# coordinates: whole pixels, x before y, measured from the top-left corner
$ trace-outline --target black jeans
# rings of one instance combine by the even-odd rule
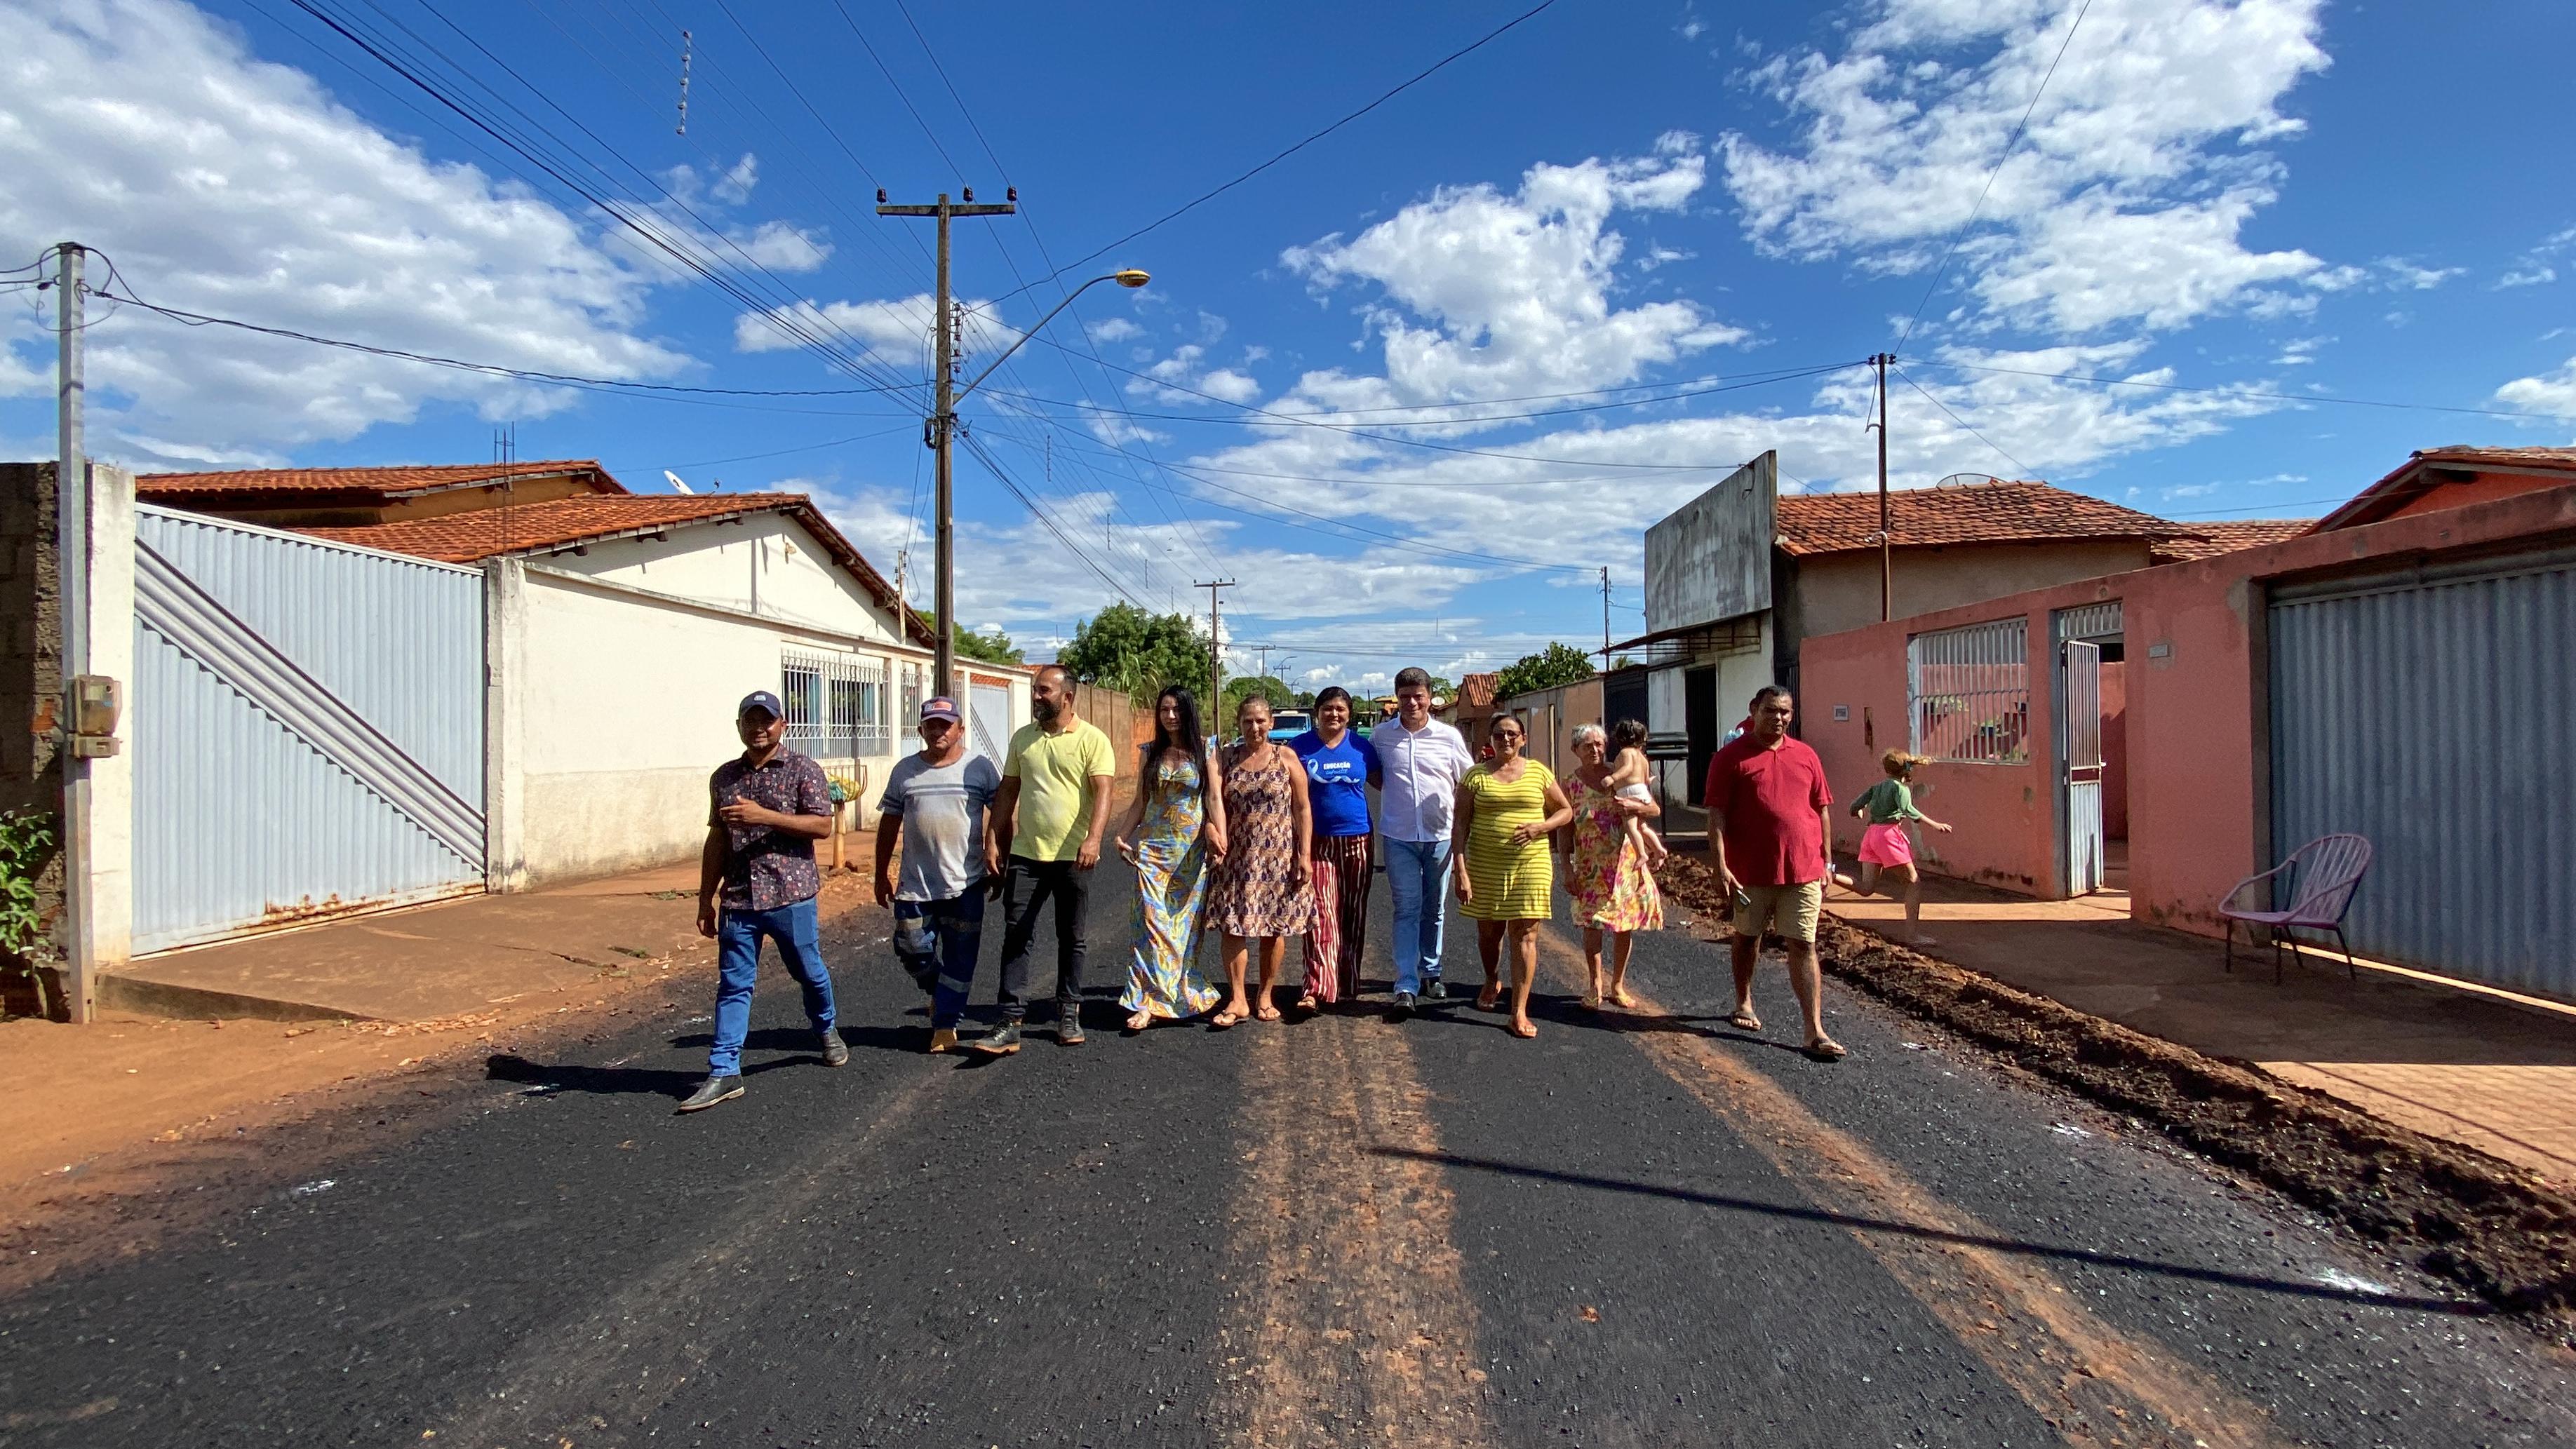
[[[1005,922],[998,1001],[1004,1020],[1024,1020],[1029,996],[1032,950],[1041,909],[1052,898],[1055,908],[1058,977],[1055,994],[1061,1014],[1071,1015],[1080,998],[1086,946],[1084,930],[1090,872],[1078,869],[1072,860],[1042,862],[1011,856],[1004,871]]]

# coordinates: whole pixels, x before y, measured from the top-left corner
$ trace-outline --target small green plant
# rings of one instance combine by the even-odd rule
[[[52,1015],[45,982],[34,961],[35,950],[43,938],[36,879],[55,840],[50,817],[13,811],[0,812],[0,953],[33,981],[42,1013]]]

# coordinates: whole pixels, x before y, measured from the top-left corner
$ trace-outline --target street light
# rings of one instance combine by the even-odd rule
[[[935,582],[934,595],[939,628],[934,653],[934,693],[954,699],[954,548],[951,444],[956,422],[956,405],[1089,287],[1108,281],[1133,290],[1147,285],[1151,276],[1141,269],[1128,268],[1093,278],[1073,289],[1034,325],[1026,330],[963,389],[952,389],[949,359],[951,302],[947,288],[945,219],[943,215],[940,261],[937,336],[940,354],[931,440],[936,456]]]

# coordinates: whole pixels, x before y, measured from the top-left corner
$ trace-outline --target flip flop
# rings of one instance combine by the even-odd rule
[[[1599,1011],[1603,1006],[1603,997],[1597,994],[1587,994],[1582,1000],[1583,1008],[1588,1011]]]
[[[1210,1018],[1210,1027],[1215,1030],[1225,1030],[1233,1027],[1243,1020],[1242,1016],[1230,1010],[1220,1010]]]
[[[1635,1005],[1635,999],[1624,987],[1611,992],[1607,998],[1611,1004],[1624,1009],[1631,1008]]]
[[[1839,1061],[1848,1055],[1847,1049],[1828,1037],[1806,1045],[1802,1050],[1809,1058],[1822,1062]]]
[[[1750,1011],[1735,1011],[1725,1018],[1726,1024],[1748,1032],[1759,1032],[1762,1028],[1762,1022]]]
[[[1124,1030],[1131,1034],[1140,1033],[1150,1027],[1152,1020],[1151,1013],[1141,1011],[1131,1015],[1124,1024]]]
[[[1534,1024],[1524,1022],[1507,1024],[1507,1031],[1518,1039],[1533,1039],[1539,1034]]]
[[[1295,1009],[1301,1012],[1313,1013],[1319,1009],[1317,998],[1311,993],[1300,997],[1296,1004]]]
[[[1497,1009],[1501,995],[1499,986],[1488,986],[1481,990],[1476,999],[1476,1008],[1489,1012]]]
[[[1281,1019],[1283,1014],[1276,1006],[1265,1003],[1255,1009],[1253,1015],[1256,1020],[1267,1022],[1277,1021]]]

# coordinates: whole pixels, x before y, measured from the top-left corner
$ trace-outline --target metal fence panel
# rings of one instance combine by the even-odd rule
[[[2576,735],[2576,571],[2563,556],[2327,589],[2282,590],[2271,605],[2273,862],[2322,833],[2351,830],[2373,841],[2375,861],[2353,904],[2346,928],[2356,952],[2507,988],[2576,999],[2576,817],[2566,806]]]
[[[2020,765],[2028,761],[2029,691],[2026,619],[2017,618],[1910,636],[1908,643],[1908,680],[1912,751],[1937,761]]]
[[[2098,642],[2118,639],[2123,631],[2123,601],[2115,599],[2056,611],[2053,616],[2054,641],[2086,640]]]
[[[887,695],[887,670],[884,661],[855,655],[791,649],[782,651],[782,701],[787,711],[785,738],[790,747],[815,758],[858,759],[879,757],[892,752]]]
[[[150,507],[138,508],[136,674],[132,708],[135,763],[135,949],[153,951],[328,914],[475,890],[483,883],[484,716],[482,576],[478,573]]]

